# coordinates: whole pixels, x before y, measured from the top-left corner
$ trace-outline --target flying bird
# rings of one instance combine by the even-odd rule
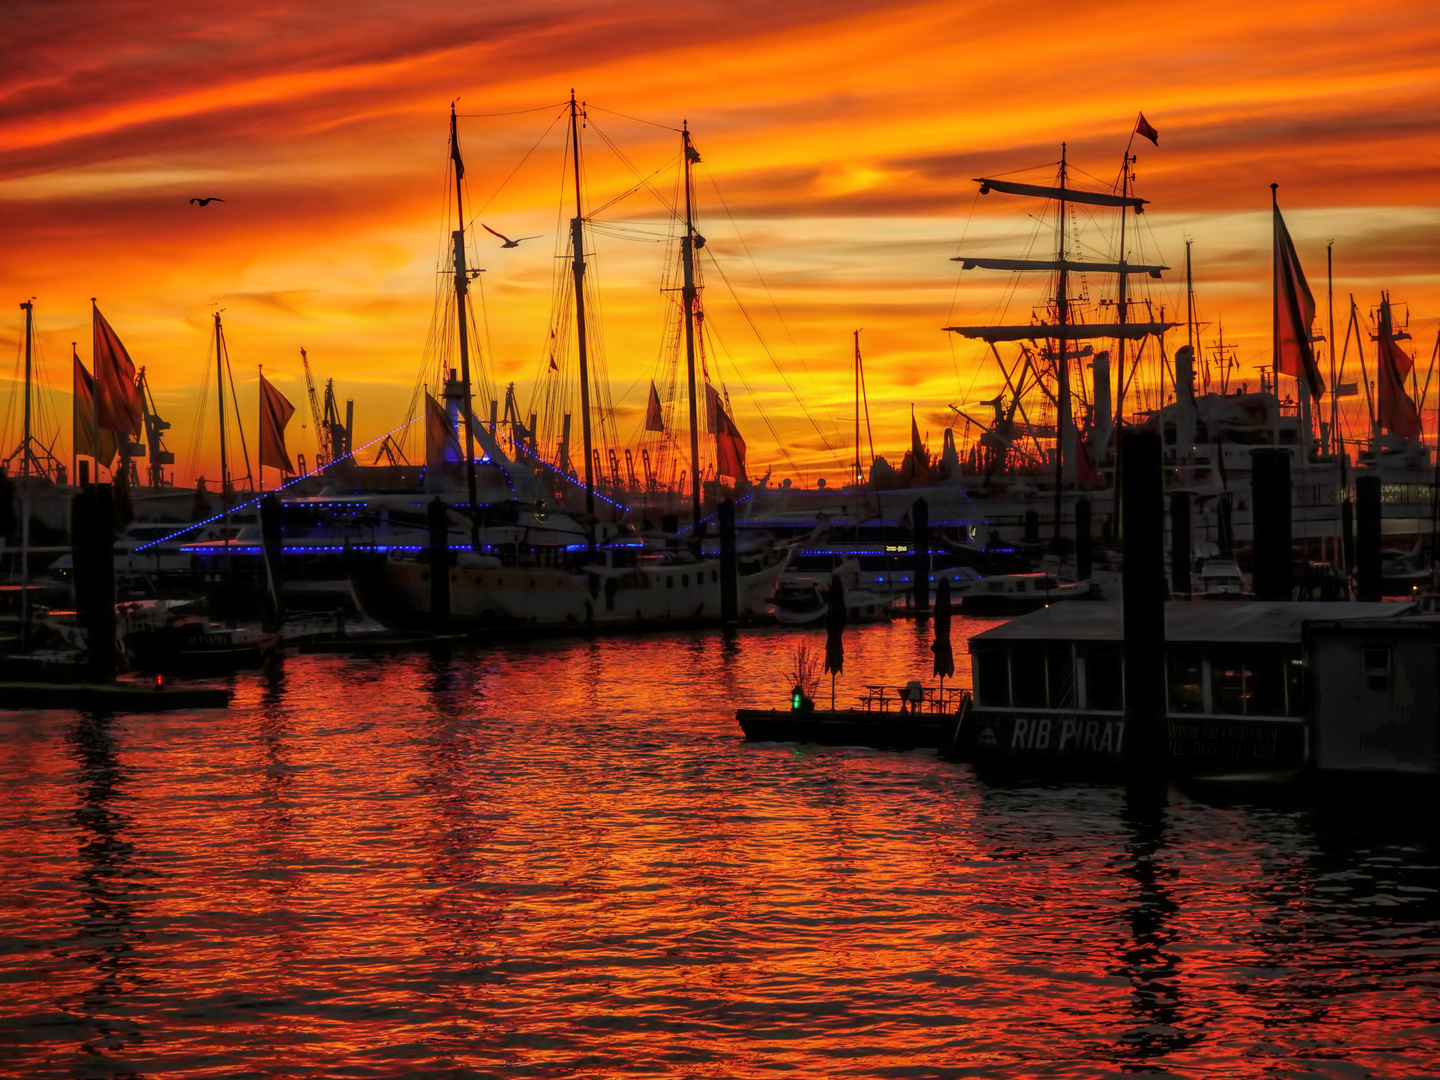
[[[196,204],[202,207],[213,201],[226,201],[222,198],[216,197],[208,197],[204,198],[192,198],[188,200],[192,204]]]
[[[488,232],[504,241],[501,248],[516,248],[524,240],[539,238],[540,234],[513,239],[509,238],[485,225],[482,222],[482,226]]]

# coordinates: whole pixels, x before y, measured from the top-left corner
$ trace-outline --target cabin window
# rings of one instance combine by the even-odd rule
[[[1017,642],[1011,653],[1012,686],[1013,704],[1018,707],[1043,708],[1047,706],[1046,678],[1046,650],[1041,644],[1028,642]]]
[[[1123,691],[1121,658],[1119,648],[1112,645],[1093,647],[1086,650],[1082,655],[1085,690],[1085,709],[1117,712],[1123,710]]]
[[[1051,645],[1047,651],[1047,677],[1050,708],[1074,710],[1076,701],[1075,672],[1071,647],[1068,643]]]
[[[1366,648],[1362,650],[1363,671],[1368,685],[1371,690],[1383,692],[1388,689],[1391,665],[1391,656],[1389,648]]]
[[[689,574],[682,575],[681,583],[682,587],[688,587],[690,582],[689,580],[689,576]]]
[[[1205,711],[1203,670],[1203,662],[1195,649],[1178,648],[1171,651],[1168,658],[1169,704],[1171,711],[1182,713],[1201,713]]]
[[[973,657],[973,672],[977,702],[984,706],[1008,706],[1010,696],[1006,653],[1001,649],[992,647],[977,651]]]
[[[666,588],[674,588],[674,575],[667,575],[666,580]]]
[[[1286,659],[1271,650],[1251,648],[1243,651],[1236,649],[1218,650],[1212,657],[1211,689],[1214,712],[1218,714],[1264,716],[1286,716]]]

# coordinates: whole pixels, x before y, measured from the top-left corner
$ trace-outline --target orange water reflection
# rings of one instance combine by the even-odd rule
[[[1308,807],[1221,806],[1181,799],[1162,811],[1131,811],[1112,789],[990,786],[931,755],[741,743],[733,708],[782,703],[793,635],[760,631],[537,644],[380,658],[291,657],[278,672],[240,676],[229,714],[110,719],[31,713],[0,720],[5,1028],[0,1073],[30,1076],[767,1076],[1098,1076],[1143,1069],[1218,1076],[1426,1073],[1440,1063],[1432,1006],[1440,969],[1440,864],[1432,835],[1392,822],[1378,828]],[[929,672],[929,629],[903,622],[850,632],[841,693]]]

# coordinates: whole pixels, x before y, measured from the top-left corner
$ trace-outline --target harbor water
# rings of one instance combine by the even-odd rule
[[[1165,808],[1135,809],[1112,787],[995,785],[933,755],[741,742],[734,709],[787,705],[792,651],[799,640],[823,648],[823,634],[758,630],[456,648],[445,654],[287,657],[275,670],[238,675],[230,711],[113,718],[62,712],[0,713],[0,1075],[19,1077],[1083,1077],[1143,1073],[1201,1077],[1382,1077],[1440,1073],[1440,861],[1434,824],[1368,805],[1229,790],[1175,791]],[[929,626],[903,621],[848,630],[838,700],[851,703],[867,684],[930,680]],[[956,619],[957,679],[968,685],[963,637],[981,623]]]

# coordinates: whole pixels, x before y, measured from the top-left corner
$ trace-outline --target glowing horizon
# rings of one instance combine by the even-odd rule
[[[876,450],[894,461],[908,444],[910,405],[936,451],[953,402],[974,406],[1001,386],[993,362],[940,327],[992,319],[1010,287],[1007,276],[956,271],[957,251],[1019,255],[1029,224],[1014,199],[978,197],[970,178],[1058,160],[1061,141],[1088,187],[1109,185],[1139,110],[1161,131],[1158,148],[1138,140],[1137,193],[1153,201],[1140,221],[1148,253],[1173,267],[1154,294],[1172,316],[1184,296],[1184,239],[1193,237],[1197,300],[1207,349],[1221,321],[1250,382],[1270,356],[1270,184],[1273,180],[1325,324],[1325,246],[1333,239],[1338,336],[1352,291],[1364,315],[1384,289],[1408,309],[1418,367],[1427,367],[1440,310],[1440,276],[1430,254],[1440,223],[1434,96],[1440,18],[1414,3],[1380,23],[1335,2],[1269,10],[1218,2],[1198,19],[1177,5],[1073,6],[1037,32],[1000,5],[842,3],[774,11],[715,5],[681,14],[659,4],[539,3],[458,14],[440,5],[414,5],[401,26],[382,5],[313,5],[255,14],[237,6],[188,15],[152,0],[122,19],[100,4],[19,12],[13,66],[0,76],[0,199],[12,223],[6,279],[15,303],[34,295],[44,375],[60,425],[56,455],[69,462],[69,342],[89,366],[89,299],[92,295],[151,380],[181,483],[214,473],[214,422],[195,444],[213,307],[222,308],[243,416],[252,412],[256,365],[299,406],[290,447],[314,458],[298,350],[356,406],[358,445],[401,423],[421,366],[446,230],[448,103],[458,98],[467,176],[472,255],[485,270],[481,351],[496,388],[513,381],[523,407],[546,355],[557,232],[564,228],[558,126],[497,195],[573,86],[593,111],[585,134],[588,212],[636,182],[598,135],[610,136],[643,174],[678,157],[677,127],[687,120],[704,161],[697,169],[698,225],[765,341],[764,348],[710,263],[706,306],[731,355],[717,359],[750,449],[750,472],[843,481],[853,449],[851,331],[861,326]],[[610,384],[621,441],[636,429],[659,352],[663,245],[601,228],[593,234]],[[657,223],[659,205],[642,192],[607,218]],[[1185,23],[1184,53],[1156,50],[1157,26]],[[500,249],[479,223],[511,235],[543,234],[516,249]],[[15,308],[0,335],[16,356],[22,322]],[[213,194],[226,200],[200,209],[186,200]],[[1016,295],[1012,315],[1039,299]]]

